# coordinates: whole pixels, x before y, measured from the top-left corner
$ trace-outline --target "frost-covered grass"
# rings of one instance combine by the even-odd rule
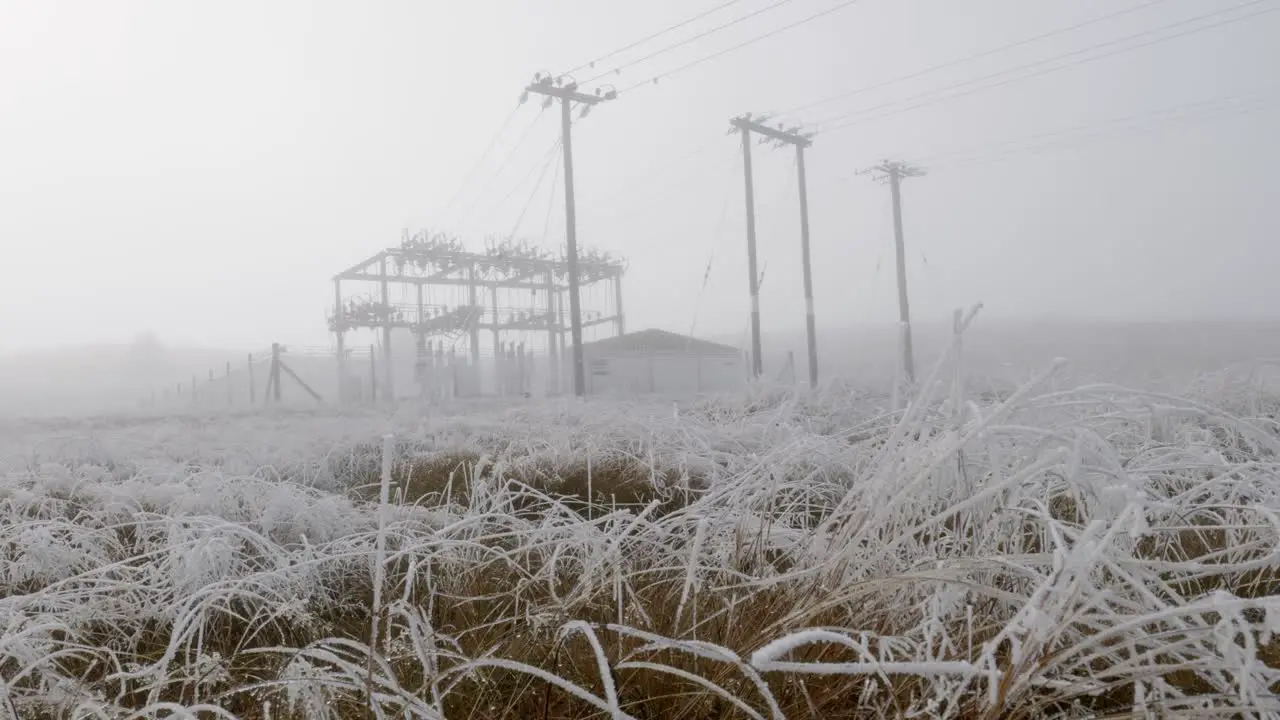
[[[1280,463],[1275,401],[1227,378],[1211,379],[1182,399],[1099,385],[1055,393],[1039,378],[1001,397],[967,393],[953,352],[898,413],[884,397],[832,386],[811,395],[768,391],[691,406],[544,403],[509,410],[432,417],[327,414],[181,418],[28,429],[4,440],[0,516],[0,705],[19,717],[753,718],[1202,716],[1280,713]]]

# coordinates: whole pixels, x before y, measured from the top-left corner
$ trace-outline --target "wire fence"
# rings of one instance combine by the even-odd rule
[[[172,411],[183,408],[230,409],[301,403],[316,405],[373,403],[381,400],[419,398],[439,400],[457,397],[510,396],[559,393],[565,386],[565,363],[560,360],[560,347],[553,353],[544,348],[535,350],[513,342],[503,342],[494,347],[449,347],[439,342],[391,354],[391,358],[376,344],[344,348],[340,356],[335,346],[278,344],[160,386],[139,402],[140,407]]]

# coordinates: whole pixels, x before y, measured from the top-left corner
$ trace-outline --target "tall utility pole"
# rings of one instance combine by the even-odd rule
[[[538,72],[521,98],[522,102],[532,93],[546,96],[544,107],[549,107],[556,97],[561,100],[562,140],[563,152],[567,256],[574,371],[574,390],[577,397],[585,397],[585,365],[582,346],[582,325],[576,235],[576,219],[571,131],[572,121],[572,103],[576,102],[584,106],[580,117],[584,117],[595,104],[616,98],[616,90],[603,91],[598,89],[592,94],[579,92],[577,83]]]
[[[906,377],[909,382],[914,380],[915,372],[905,262],[905,248],[903,234],[900,187],[902,179],[909,177],[919,177],[925,174],[924,170],[900,161],[886,161],[871,169],[880,173],[888,180],[891,190],[895,237],[897,282],[901,330],[903,338],[902,350],[903,354],[902,363]]]
[[[816,387],[818,380],[818,367],[816,343],[816,332],[810,254],[808,206],[804,151],[812,145],[813,133],[800,133],[799,128],[787,129],[781,126],[774,128],[752,119],[749,114],[731,120],[731,125],[742,132],[745,170],[748,196],[748,246],[750,271],[752,275],[752,305],[753,351],[759,357],[759,329],[758,284],[756,280],[755,261],[754,206],[749,148],[750,144],[750,134],[754,132],[774,141],[777,146],[790,145],[795,147],[800,205],[801,245],[804,290],[806,305],[806,325],[809,379],[811,387]],[[757,365],[754,372],[758,375],[762,369]]]
[[[749,285],[751,304],[751,376],[758,379],[762,372],[759,294],[759,278],[757,266],[753,179],[751,156],[751,126],[743,124],[739,125],[734,118],[730,124],[741,132],[745,185],[745,200]]]

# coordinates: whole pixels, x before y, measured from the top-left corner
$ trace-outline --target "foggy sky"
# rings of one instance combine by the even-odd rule
[[[274,0],[270,2],[0,0],[0,351],[124,341],[151,330],[166,344],[256,348],[275,341],[323,345],[332,274],[399,241],[402,227],[451,230],[478,249],[484,234],[508,234],[527,204],[518,235],[539,241],[551,207],[547,246],[563,242],[563,206],[529,184],[502,198],[541,161],[559,134],[557,113],[520,107],[502,144],[448,213],[445,206],[537,70],[560,72],[721,2],[717,0],[474,2]],[[1273,101],[1256,110],[1124,131],[985,164],[937,168],[903,185],[911,299],[916,318],[943,318],[954,307],[985,301],[989,317],[1194,318],[1275,316],[1280,294],[1280,217],[1272,174],[1280,156]],[[725,135],[730,116],[800,105],[1057,29],[1147,0],[863,0],[850,8],[626,94],[575,125],[580,241],[626,255],[628,327],[728,335],[745,332],[747,320],[742,174],[736,138]],[[889,189],[854,173],[884,157],[921,158],[1088,127],[1222,98],[1280,91],[1280,11],[819,135],[808,157],[817,322],[823,329],[889,322],[896,318]],[[1167,0],[1122,17],[788,117],[816,122],[1239,4],[1243,0]],[[799,328],[804,321],[792,152],[757,145],[754,149],[765,328]],[[798,0],[609,79],[621,88],[837,4],[835,0]],[[606,68],[771,3],[752,0],[602,64]],[[492,184],[486,181],[516,137],[531,122],[529,139]],[[1268,0],[1200,25],[1280,6]],[[699,292],[711,257],[709,288]]]

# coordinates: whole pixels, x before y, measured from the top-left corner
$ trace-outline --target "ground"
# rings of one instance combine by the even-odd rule
[[[946,360],[911,393],[875,393],[835,383],[817,392],[757,389],[744,396],[679,404],[550,401],[423,410],[216,413],[7,423],[0,428],[0,691],[18,717],[810,718],[917,717],[1007,718],[1280,713],[1280,581],[1276,576],[1280,515],[1278,399],[1239,373],[1207,379],[1177,396],[1097,385],[1065,390],[1049,368],[1019,387],[973,390]]]

